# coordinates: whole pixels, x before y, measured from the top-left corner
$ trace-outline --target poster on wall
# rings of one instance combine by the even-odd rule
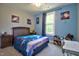
[[[15,23],[19,23],[19,16],[13,15],[11,15],[12,22]]]
[[[64,11],[66,12],[62,12],[61,15],[61,20],[66,20],[70,19],[70,11]]]
[[[39,24],[39,17],[36,17],[36,24]]]
[[[31,19],[27,19],[27,24],[31,25]]]

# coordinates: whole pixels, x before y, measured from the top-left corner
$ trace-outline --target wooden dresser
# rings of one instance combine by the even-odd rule
[[[12,35],[1,35],[0,38],[0,48],[4,48],[12,45]]]

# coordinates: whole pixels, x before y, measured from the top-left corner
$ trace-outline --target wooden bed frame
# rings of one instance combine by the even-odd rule
[[[13,32],[13,42],[14,44],[14,40],[16,36],[25,35],[29,35],[30,33],[30,28],[28,27],[14,27],[12,28]]]

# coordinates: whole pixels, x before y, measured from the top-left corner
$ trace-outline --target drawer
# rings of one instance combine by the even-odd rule
[[[12,42],[8,41],[4,41],[3,43],[2,41],[1,47],[3,48],[9,46],[13,45],[12,44]]]

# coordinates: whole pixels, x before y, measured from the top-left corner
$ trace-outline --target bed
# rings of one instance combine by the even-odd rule
[[[30,29],[27,27],[13,27],[13,31],[14,43],[14,48],[24,55],[25,56],[33,56],[40,52],[42,50],[46,47],[48,46],[48,41],[49,43],[48,37],[47,37],[40,35],[30,35]]]

